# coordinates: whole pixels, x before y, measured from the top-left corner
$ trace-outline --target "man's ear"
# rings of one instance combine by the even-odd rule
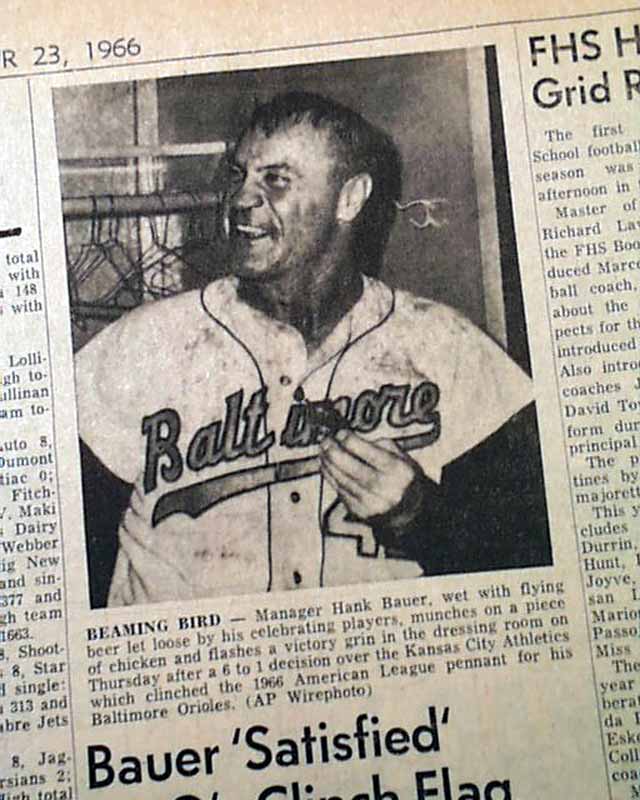
[[[347,180],[341,188],[337,206],[336,218],[339,223],[349,223],[353,222],[362,209],[370,195],[373,187],[372,177],[367,173],[360,173]]]

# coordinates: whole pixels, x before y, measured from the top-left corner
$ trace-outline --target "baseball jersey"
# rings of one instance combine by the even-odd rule
[[[77,354],[76,371],[80,435],[97,456],[118,477],[135,485],[142,502],[131,525],[120,526],[118,556],[108,599],[114,605],[419,577],[423,570],[414,562],[384,551],[365,522],[352,517],[320,473],[317,457],[323,432],[313,414],[313,404],[324,400],[364,438],[403,440],[427,476],[438,484],[444,467],[490,435],[533,398],[530,379],[490,338],[449,307],[390,287],[365,276],[362,296],[317,349],[309,352],[299,331],[276,321],[239,299],[236,278],[223,278],[202,289],[140,307],[99,333]]]

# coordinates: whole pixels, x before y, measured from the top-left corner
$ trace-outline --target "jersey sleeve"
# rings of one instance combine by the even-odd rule
[[[469,322],[463,320],[458,338],[457,351],[450,390],[451,404],[447,414],[448,422],[448,449],[446,463],[450,463],[489,437],[514,415],[534,399],[532,380],[508,355],[499,345]]]
[[[146,358],[148,331],[141,329],[138,312],[133,312],[101,331],[76,354],[75,370],[79,433],[84,442],[107,468],[122,480],[132,483],[141,470],[141,419],[144,414],[145,398],[155,391],[150,358]]]
[[[430,447],[417,452],[414,456],[430,479],[439,484],[444,468],[490,436],[534,398],[532,380],[498,344],[458,312],[439,304],[434,304],[413,318],[413,331],[420,331],[420,336],[414,335],[418,348],[413,343],[414,362],[419,372],[434,382],[439,390],[438,412],[440,417],[440,432],[438,440]]]

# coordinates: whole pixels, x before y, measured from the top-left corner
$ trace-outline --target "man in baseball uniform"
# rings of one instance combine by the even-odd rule
[[[355,112],[319,96],[300,92],[283,95],[258,108],[232,154],[224,220],[232,274],[199,290],[138,308],[101,332],[77,354],[77,380],[80,432],[90,461],[119,478],[126,507],[118,526],[118,551],[108,593],[109,606],[375,581],[460,571],[550,563],[548,536],[533,530],[544,516],[542,492],[530,492],[531,458],[519,464],[523,425],[531,425],[532,382],[501,348],[458,313],[438,303],[393,289],[372,277],[364,238],[388,212],[389,139]],[[103,484],[85,479],[85,503],[99,503]],[[91,517],[105,517],[94,508],[87,515],[90,539],[106,535],[91,529]]]

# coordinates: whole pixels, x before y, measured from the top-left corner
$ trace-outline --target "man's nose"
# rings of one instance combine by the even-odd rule
[[[247,177],[232,193],[231,199],[231,203],[234,208],[241,210],[245,210],[260,207],[264,202],[261,191],[254,181]]]

